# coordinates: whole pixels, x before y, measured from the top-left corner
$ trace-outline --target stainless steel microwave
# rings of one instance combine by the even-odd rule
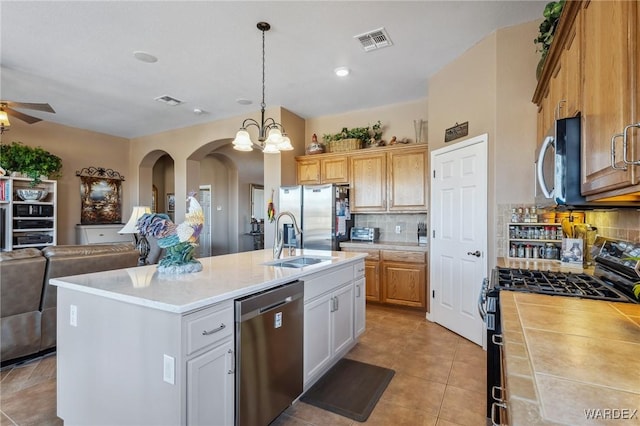
[[[588,209],[614,207],[631,206],[637,207],[637,203],[629,202],[610,202],[588,201],[581,193],[581,145],[582,141],[581,132],[581,116],[555,120],[553,128],[546,135],[539,150],[536,154],[535,173],[536,182],[535,201],[537,206],[544,207],[564,206],[568,208]]]

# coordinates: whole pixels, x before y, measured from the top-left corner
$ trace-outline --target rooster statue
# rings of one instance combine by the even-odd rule
[[[158,272],[165,274],[176,274],[198,272],[202,270],[202,264],[193,256],[199,235],[203,228],[204,218],[202,207],[194,197],[195,193],[191,192],[186,200],[189,204],[184,222],[177,225],[172,222],[168,215],[164,214],[149,213],[145,214],[138,220],[137,225],[140,234],[157,238],[158,246],[166,250],[166,255],[159,261]]]

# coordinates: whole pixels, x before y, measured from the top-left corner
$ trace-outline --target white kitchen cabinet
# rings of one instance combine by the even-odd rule
[[[367,294],[366,287],[366,268],[364,263],[357,263],[354,267],[354,275],[355,279],[354,284],[354,338],[358,338],[365,330],[366,324],[366,298]]]
[[[186,336],[184,351],[188,357],[186,362],[187,406],[187,425],[234,425],[235,380],[234,321],[233,306],[229,303],[225,303],[185,316],[183,332]]]
[[[354,285],[354,337],[357,338],[365,331],[366,317],[366,284],[365,277],[363,276],[355,280]]]
[[[353,328],[353,282],[351,281],[333,291],[323,295],[305,304],[304,311],[304,376],[305,390],[307,384],[327,370],[345,349],[349,348],[354,341]]]
[[[354,271],[358,268],[364,270],[364,262],[360,261],[355,265],[325,274],[317,274],[305,280],[304,331],[304,377],[304,385],[305,391],[318,378],[325,372],[355,344],[354,329]]]
[[[208,351],[187,361],[187,425],[234,425],[234,391],[235,387],[234,380],[234,343],[232,337],[228,337],[223,343]]]

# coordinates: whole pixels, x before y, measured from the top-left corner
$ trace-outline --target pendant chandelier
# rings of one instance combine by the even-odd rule
[[[233,148],[240,151],[252,151],[254,146],[261,150],[266,154],[275,154],[283,151],[294,150],[290,140],[285,132],[284,127],[272,118],[265,118],[265,32],[270,29],[270,24],[263,22],[258,22],[257,27],[262,33],[262,91],[261,114],[261,123],[251,118],[245,119],[233,142]],[[258,128],[258,143],[252,141],[247,129],[250,125]]]

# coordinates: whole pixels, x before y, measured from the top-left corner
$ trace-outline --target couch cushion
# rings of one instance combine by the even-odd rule
[[[3,318],[15,315],[39,310],[41,301],[46,260],[37,249],[26,249],[0,253],[0,314]]]
[[[126,253],[136,249],[131,243],[123,243],[121,244],[106,244],[84,245],[70,245],[50,246],[43,249],[42,254],[48,258],[62,256],[84,256],[105,254],[114,253]]]
[[[26,259],[33,258],[42,257],[42,253],[39,249],[33,248],[24,248],[26,249],[21,249],[5,252],[0,252],[0,262],[5,262],[15,260]]]

